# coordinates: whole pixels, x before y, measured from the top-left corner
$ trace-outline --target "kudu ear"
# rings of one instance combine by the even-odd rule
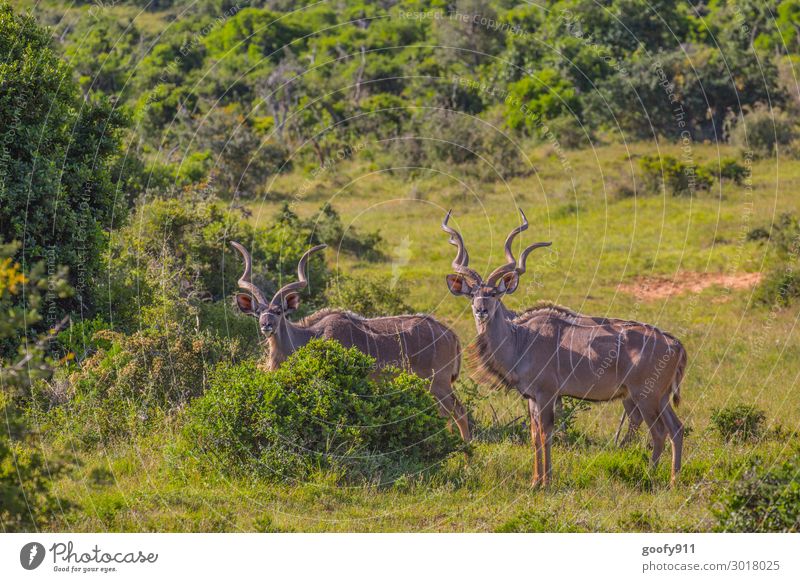
[[[284,313],[288,313],[294,311],[299,308],[300,302],[300,297],[299,293],[290,293],[285,296],[283,305]]]
[[[505,274],[500,280],[497,287],[498,292],[506,294],[511,294],[517,289],[519,282],[519,275],[516,271],[512,271]]]
[[[471,295],[472,289],[465,277],[455,274],[451,274],[446,277],[448,287],[451,293],[455,295]]]
[[[243,293],[237,293],[235,297],[237,305],[241,312],[248,315],[256,315],[257,311],[256,307],[256,303],[251,295]]]

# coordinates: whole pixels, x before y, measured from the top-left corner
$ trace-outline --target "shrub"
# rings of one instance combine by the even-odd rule
[[[184,431],[184,446],[203,463],[219,465],[224,472],[251,472],[260,477],[277,480],[305,479],[320,469],[336,472],[351,478],[387,479],[405,472],[410,468],[439,461],[456,447],[457,440],[446,428],[446,420],[440,417],[426,381],[399,370],[389,370],[375,379],[371,378],[375,360],[354,348],[346,349],[332,340],[314,340],[293,354],[277,371],[261,372],[252,362],[221,366],[215,371],[208,391],[190,406]]]
[[[794,265],[797,256],[800,251],[800,223],[796,217],[789,213],[782,213],[770,230],[762,227],[751,230],[748,236],[748,240],[761,240],[768,239],[774,246],[777,257],[777,265],[765,276],[756,293],[756,300],[762,304],[788,306],[800,295],[800,273],[796,272]]]
[[[650,191],[657,193],[663,190],[675,196],[692,195],[701,190],[708,190],[714,181],[710,172],[703,167],[687,164],[671,156],[643,156],[639,161],[639,166],[644,175],[644,181]]]
[[[349,276],[340,274],[330,281],[325,294],[328,305],[332,307],[346,309],[367,317],[374,317],[412,312],[412,308],[405,302],[405,287],[399,286],[392,287],[382,279],[354,276]]]
[[[733,158],[728,157],[720,159],[718,163],[710,163],[707,167],[707,171],[718,179],[727,179],[733,181],[736,185],[741,185],[748,174],[748,169]]]
[[[800,294],[800,273],[784,269],[775,269],[768,273],[760,285],[755,295],[757,302],[767,305],[789,306]]]
[[[414,117],[409,132],[420,138],[406,138],[392,142],[388,150],[390,157],[389,166],[403,166],[404,171],[416,176],[424,172],[423,168],[432,168],[449,174],[456,165],[459,170],[484,181],[491,181],[526,174],[532,171],[530,163],[502,128],[504,123],[500,112],[490,113],[482,121],[464,113],[441,111],[427,111]]]
[[[765,413],[751,405],[740,404],[715,410],[711,416],[712,426],[725,442],[744,442],[757,440],[763,435],[765,417]]]
[[[345,230],[338,212],[329,204],[324,204],[317,215],[310,218],[304,224],[305,228],[314,233],[316,238],[334,248],[357,256],[361,259],[369,261],[377,261],[383,259],[383,254],[378,247],[384,242],[378,231],[363,233],[352,227]]]
[[[520,415],[510,420],[501,420],[498,416],[494,407],[490,401],[490,393],[482,390],[479,384],[469,377],[462,375],[457,382],[456,386],[458,396],[467,411],[473,437],[475,441],[486,443],[495,443],[508,442],[518,444],[527,444],[530,440],[530,433],[527,421],[527,414]],[[487,419],[474,417],[473,412],[482,409],[491,411],[491,418]]]
[[[57,345],[61,354],[65,359],[80,362],[97,350],[98,346],[98,342],[103,343],[102,337],[96,334],[101,331],[110,329],[110,325],[99,317],[76,322],[71,321],[69,327],[57,335],[56,339]]]
[[[800,222],[792,213],[782,213],[774,225],[770,236],[769,237],[775,246],[777,251],[782,259],[788,259],[792,255],[796,255],[800,249],[798,246],[800,242]]]
[[[111,168],[121,155],[121,132],[127,122],[121,108],[104,99],[86,98],[72,80],[73,71],[54,50],[50,31],[38,25],[33,16],[18,14],[3,0],[0,6],[0,161],[0,244],[8,244],[14,240],[25,241],[16,256],[24,265],[46,260],[49,264],[69,267],[69,281],[76,291],[72,298],[59,297],[53,304],[58,319],[72,309],[93,310],[98,294],[93,284],[101,277],[101,257],[107,241],[105,230],[124,219],[127,212],[124,196],[117,196],[115,182],[119,177],[121,190],[125,191],[125,178],[113,175]]]
[[[770,109],[767,105],[758,104],[752,108],[747,108],[744,117],[738,122],[730,133],[729,138],[730,142],[745,152],[750,151],[755,158],[760,158],[772,156],[778,146],[791,144],[796,135],[795,123],[789,115],[777,108]]]
[[[555,439],[566,444],[574,443],[586,440],[586,436],[576,427],[576,423],[578,415],[581,411],[589,410],[591,406],[589,402],[571,397],[564,397],[560,407],[557,411],[556,424],[554,435]]]
[[[249,248],[253,258],[253,279],[269,298],[282,285],[296,278],[297,263],[304,252],[318,240],[296,215],[286,208],[274,217],[269,228],[253,229],[241,216],[225,207],[213,194],[200,188],[184,190],[171,199],[159,199],[138,205],[136,223],[122,229],[114,238],[111,247],[110,302],[108,309],[117,325],[130,330],[163,322],[195,319],[197,306],[223,299],[234,290],[243,267],[242,259],[228,242],[235,239]],[[310,283],[300,308],[311,309],[318,304],[328,275],[322,255],[316,255],[309,261],[308,274]]]
[[[800,465],[796,459],[771,467],[765,467],[758,462],[754,462],[741,478],[734,482],[732,486],[718,497],[714,513],[718,521],[716,531],[733,532],[800,532]]]

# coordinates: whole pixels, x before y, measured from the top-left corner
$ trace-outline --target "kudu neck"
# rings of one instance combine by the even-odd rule
[[[487,369],[491,370],[495,376],[501,377],[506,384],[513,385],[516,381],[515,367],[517,362],[516,343],[516,327],[504,311],[498,307],[493,315],[483,326],[479,326],[476,342],[480,359]]]
[[[313,336],[313,332],[305,328],[291,322],[285,317],[283,317],[274,333],[270,337],[268,341],[270,352],[270,367],[274,369],[284,361],[295,351],[306,344]]]

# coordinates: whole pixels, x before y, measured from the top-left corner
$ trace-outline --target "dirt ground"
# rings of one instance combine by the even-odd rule
[[[640,300],[653,301],[667,298],[673,295],[678,295],[686,293],[698,293],[707,288],[714,286],[719,287],[723,290],[738,290],[752,288],[762,280],[762,273],[734,273],[730,274],[686,271],[680,273],[673,278],[659,277],[638,277],[632,283],[620,284],[619,290],[635,296]]]

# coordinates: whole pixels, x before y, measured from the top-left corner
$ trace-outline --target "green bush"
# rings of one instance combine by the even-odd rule
[[[93,311],[99,294],[95,285],[102,276],[101,257],[107,242],[107,229],[125,219],[127,212],[125,196],[118,196],[116,188],[124,191],[127,186],[124,176],[115,176],[112,167],[121,158],[135,158],[134,151],[122,155],[121,132],[126,123],[122,109],[107,100],[83,95],[72,80],[73,71],[53,49],[51,31],[37,25],[32,15],[17,15],[5,0],[0,2],[0,162],[0,245],[16,240],[24,242],[16,256],[24,265],[45,261],[50,265],[69,267],[68,281],[76,292],[72,298],[59,297],[50,305],[59,321],[69,310]],[[127,163],[119,166],[124,175]]]
[[[240,352],[236,342],[216,337],[207,332],[192,332],[173,325],[161,330],[145,330],[128,335],[108,330],[97,331],[92,341],[99,348],[74,371],[62,370],[53,383],[66,383],[66,397],[53,398],[53,384],[40,383],[33,387],[31,418],[56,439],[67,439],[79,446],[91,447],[99,443],[146,434],[153,429],[163,427],[169,416],[193,398],[203,393],[208,383],[208,371],[221,360],[234,360]]]
[[[456,448],[457,440],[446,428],[446,420],[439,417],[436,405],[425,380],[398,370],[389,370],[375,379],[371,378],[375,361],[354,348],[346,349],[332,340],[314,340],[293,354],[277,371],[261,372],[253,362],[221,366],[214,373],[208,391],[193,403],[188,411],[184,432],[184,445],[188,454],[225,472],[246,473],[273,480],[306,479],[319,470],[332,471],[352,479],[386,480],[439,461]]]
[[[554,438],[558,441],[565,444],[571,444],[586,441],[586,437],[576,426],[577,419],[580,412],[591,409],[591,404],[587,401],[569,397],[563,397],[561,406],[557,411],[556,424]]]
[[[776,305],[785,307],[790,305],[797,297],[800,297],[800,273],[790,270],[778,268],[769,272],[759,286],[756,292],[755,297],[758,302],[765,305]]]
[[[315,238],[335,249],[356,255],[360,259],[370,261],[382,260],[384,256],[380,249],[383,240],[378,231],[364,233],[352,227],[345,230],[338,212],[329,204],[324,204],[317,215],[313,216],[304,222],[304,227],[314,234]]]
[[[383,279],[354,276],[340,274],[330,281],[325,295],[328,305],[335,308],[347,309],[366,317],[374,317],[399,314],[412,312],[412,308],[405,302],[406,293],[405,287],[400,285],[392,287]]]
[[[800,466],[796,456],[794,460],[770,467],[765,467],[756,461],[727,491],[718,496],[714,513],[718,521],[716,530],[726,532],[800,532]]]
[[[766,275],[756,291],[755,298],[760,303],[768,305],[789,306],[800,294],[800,273],[796,272],[795,264],[800,248],[800,222],[792,213],[782,213],[774,224],[769,228],[761,227],[755,228],[748,233],[748,240],[769,240],[775,249],[777,261],[775,265]]]
[[[727,157],[720,159],[718,163],[710,163],[707,167],[707,171],[718,179],[725,179],[733,181],[736,185],[741,185],[748,174],[748,169],[733,158]]]
[[[70,361],[81,362],[97,350],[99,343],[104,343],[101,337],[97,335],[97,332],[110,329],[110,325],[99,317],[76,322],[71,321],[68,327],[57,335],[56,342],[62,357]]]
[[[127,330],[160,325],[167,321],[194,322],[203,305],[226,299],[237,288],[236,281],[244,269],[241,257],[228,242],[236,239],[249,249],[253,258],[253,281],[260,286],[268,298],[282,285],[296,279],[297,263],[304,252],[319,240],[288,207],[276,215],[268,228],[252,228],[243,216],[228,208],[212,193],[198,186],[183,190],[170,199],[160,199],[139,203],[135,223],[125,227],[114,236],[111,244],[108,311],[117,326]],[[303,295],[301,310],[311,310],[320,304],[328,275],[323,256],[318,254],[310,259],[308,270],[309,286]]]
[[[699,191],[709,189],[713,182],[713,176],[708,170],[700,166],[687,164],[671,156],[651,156],[647,155],[639,159],[639,166],[644,175],[644,181],[650,192],[659,193],[664,190],[674,196],[694,195]]]
[[[765,413],[754,406],[745,404],[739,404],[715,410],[711,416],[712,426],[725,442],[744,442],[757,440],[763,435],[764,429]]]
[[[778,108],[771,108],[766,105],[758,104],[752,108],[747,108],[747,112],[730,133],[729,139],[732,144],[736,145],[744,152],[750,151],[756,159],[772,156],[780,145],[789,145],[795,138],[797,134],[794,121],[789,115]]]

